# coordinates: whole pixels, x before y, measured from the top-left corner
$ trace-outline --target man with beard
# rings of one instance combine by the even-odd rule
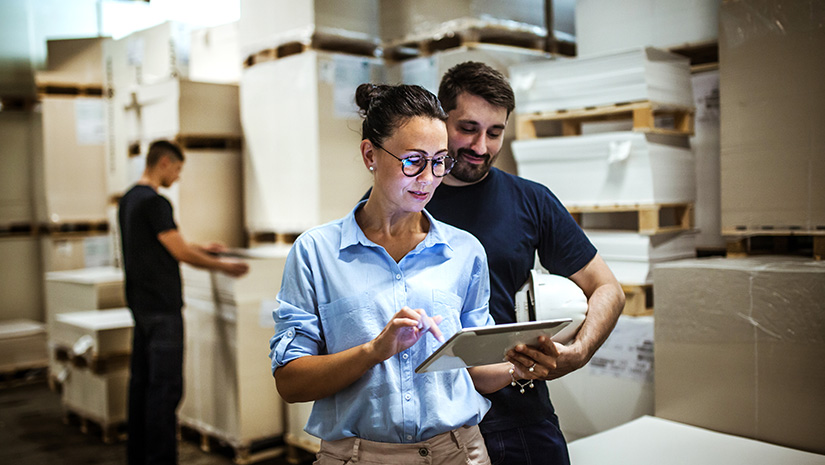
[[[497,324],[515,323],[514,295],[526,281],[538,255],[541,264],[552,273],[568,277],[583,290],[588,299],[588,313],[574,341],[566,347],[543,338],[537,347],[517,347],[518,361],[547,380],[558,378],[584,366],[611,332],[624,306],[624,294],[616,279],[596,250],[560,202],[547,187],[504,172],[492,166],[502,146],[506,122],[515,105],[513,91],[502,74],[482,63],[468,62],[453,66],[442,78],[438,96],[448,117],[449,154],[457,161],[426,208],[435,218],[468,231],[480,240],[488,256],[491,285],[490,311]],[[545,383],[534,383],[535,389],[521,389],[514,378],[514,384],[488,396],[493,406],[480,425],[492,462],[510,464],[569,464],[566,444]]]

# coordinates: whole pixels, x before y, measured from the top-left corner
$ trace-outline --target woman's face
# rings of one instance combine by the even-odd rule
[[[442,178],[433,176],[432,159],[447,155],[448,141],[446,125],[443,121],[426,117],[414,117],[401,126],[388,138],[384,140],[380,147],[372,144],[372,159],[374,168],[374,193],[379,195],[398,212],[420,212],[430,200],[436,187],[440,184]],[[402,162],[396,158],[404,159],[413,156],[427,158],[427,165],[420,174],[410,177],[405,175],[402,170]]]

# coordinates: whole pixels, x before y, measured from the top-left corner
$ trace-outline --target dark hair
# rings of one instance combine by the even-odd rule
[[[162,156],[167,155],[178,161],[184,162],[184,156],[182,150],[176,143],[166,140],[156,140],[150,144],[147,155],[146,164],[147,167],[153,167],[158,163]]]
[[[438,95],[445,111],[449,112],[457,107],[456,98],[464,92],[481,97],[493,106],[506,108],[508,117],[515,107],[515,99],[513,91],[506,78],[502,73],[483,63],[468,61],[454,66],[447,71],[442,78],[439,88]]]
[[[360,109],[360,113],[364,118],[362,125],[362,138],[379,145],[397,129],[413,117],[426,117],[446,121],[447,116],[435,95],[420,86],[414,85],[375,85],[367,83],[358,86],[355,95],[355,100]]]

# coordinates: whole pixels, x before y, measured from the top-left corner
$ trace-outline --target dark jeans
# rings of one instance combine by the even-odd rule
[[[538,423],[503,431],[488,433],[484,435],[485,441],[492,464],[499,465],[569,465],[570,463],[566,442],[560,430],[557,415],[553,416]]]
[[[183,323],[180,311],[166,315],[146,315],[133,311],[135,322],[133,337],[133,351],[131,355],[131,372],[129,390],[128,436],[127,452],[129,465],[160,464],[177,464],[177,426],[176,409],[182,397],[183,340]]]

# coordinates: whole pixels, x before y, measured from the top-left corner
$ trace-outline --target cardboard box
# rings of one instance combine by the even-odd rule
[[[696,178],[697,186],[694,213],[695,223],[697,231],[696,244],[697,248],[716,249],[724,249],[726,244],[721,232],[720,161],[720,117],[719,70],[713,70],[692,74],[691,78],[696,111],[694,123],[695,134],[689,139],[696,163]]]
[[[354,98],[356,87],[364,82],[382,82],[383,68],[381,60],[334,53],[309,51],[274,61],[257,64],[244,71],[241,87],[241,110],[247,157],[244,164],[245,216],[247,229],[254,232],[300,233],[312,227],[344,216],[350,212],[372,184],[372,179],[362,161],[359,148],[362,119],[358,116]]]
[[[41,268],[39,242],[37,236],[10,236],[0,238],[0,277],[0,293],[3,297],[0,301],[0,313],[3,319],[23,319],[37,321],[44,321],[43,288],[43,276]]]
[[[187,78],[189,69],[189,57],[192,26],[181,22],[168,21],[157,25],[134,32],[122,38],[106,42],[103,49],[107,86],[113,89],[115,94],[130,92],[133,86],[153,84],[174,77]]]
[[[102,359],[131,353],[134,322],[131,311],[126,307],[117,309],[99,310],[63,313],[56,316],[54,324],[50,333],[50,340],[53,345],[71,350],[71,354],[75,356],[82,356],[89,359]]]
[[[412,41],[447,36],[455,32],[474,28],[499,28],[514,32],[526,32],[542,38],[547,35],[544,10],[545,3],[538,0],[520,0],[504,2],[492,0],[458,0],[447,2],[432,0],[380,0],[380,12],[381,38],[386,42]]]
[[[102,87],[104,83],[104,48],[103,44],[109,38],[99,37],[91,38],[57,39],[46,40],[47,51],[46,70],[37,72],[34,77],[39,85],[70,85],[82,87]]]
[[[217,437],[236,447],[249,446],[253,441],[283,436],[284,432],[283,413],[283,402],[277,393],[269,364],[260,358],[266,351],[274,330],[270,307],[262,308],[263,299],[274,300],[280,284],[288,248],[262,249],[250,251],[254,258],[247,259],[251,270],[242,278],[230,278],[218,273],[183,266],[185,307],[184,316],[186,338],[184,399],[179,414],[180,421]]]
[[[107,202],[104,157],[105,130],[104,113],[105,105],[103,99],[54,96],[42,96],[41,101],[42,110],[43,146],[42,157],[35,160],[35,184],[37,215],[39,221],[57,224],[83,222],[105,222]]]
[[[644,235],[633,232],[619,231],[601,231],[589,229],[585,229],[585,233],[621,284],[630,285],[640,285],[653,284],[652,272],[655,265],[669,261],[696,257],[695,234],[691,232],[653,235]]]
[[[609,53],[636,47],[651,46],[665,48],[717,42],[720,0],[663,1],[659,0],[633,0],[622,4],[608,0],[577,0],[575,6],[575,24],[578,56],[582,57],[596,54]]]
[[[200,29],[192,31],[190,50],[189,79],[195,81],[234,84],[239,84],[244,60],[240,53],[239,34],[239,21]]]
[[[24,319],[0,320],[0,373],[12,373],[16,371],[37,368],[45,368],[48,364],[47,346],[45,325],[40,322]]]
[[[693,106],[688,58],[659,49],[648,47],[582,58],[557,60],[522,64],[511,67],[510,72],[511,83],[516,97],[516,113],[523,114],[585,108],[641,101],[649,101],[689,108]]]
[[[709,430],[650,416],[645,416],[610,430],[569,443],[570,462],[580,465],[599,465],[607,463],[618,465],[656,465],[664,463],[697,464],[764,465],[774,464],[819,465],[825,464],[824,456],[809,453],[730,435],[717,433]]]
[[[437,95],[440,82],[445,72],[455,65],[468,61],[474,61],[483,62],[507,76],[509,72],[509,67],[520,63],[553,60],[554,56],[540,51],[508,46],[485,44],[478,44],[470,46],[464,46],[435,53],[430,56],[410,59],[387,67],[388,82],[400,82],[422,86]],[[496,162],[497,167],[513,174],[517,174],[517,170],[510,146],[511,141],[515,138],[515,117],[511,117],[504,133],[504,142]]]
[[[558,137],[513,141],[512,146],[519,173],[522,177],[547,185],[566,206],[577,206],[691,203],[695,198],[695,167],[692,153],[685,137],[646,134],[635,132],[612,132],[570,137]]]
[[[357,2],[342,2],[335,0],[308,0],[297,2],[286,0],[241,0],[240,31],[240,49],[243,57],[290,42],[311,43],[312,36],[316,34],[377,44],[379,39],[378,0],[365,0]]]
[[[237,85],[199,82],[182,79],[169,79],[164,81],[135,87],[132,106],[126,109],[125,124],[129,143],[146,142],[161,138],[173,139],[177,136],[223,138],[239,138],[241,134],[239,107],[239,93]]]
[[[33,183],[31,174],[33,170],[33,160],[39,156],[38,152],[42,144],[42,124],[39,114],[32,111],[0,111],[0,175],[0,225],[6,226],[12,224],[31,224],[35,219],[33,193]]]
[[[821,26],[822,0],[794,1],[741,0],[725,2],[721,5],[719,42],[721,117],[721,219],[723,232],[742,230],[760,230],[764,227],[788,230],[815,230],[825,228],[825,138],[821,128],[825,126],[825,89],[822,78],[825,67],[825,54],[819,53],[825,46],[825,31]]]
[[[77,233],[69,235],[52,235],[40,236],[42,268],[43,272],[75,270],[84,268],[105,267],[114,266],[114,247],[120,248],[120,244],[113,245],[111,235],[106,233]]]
[[[654,407],[653,364],[653,317],[647,316],[637,317],[621,315],[612,333],[586,366],[561,378],[547,382],[551,398],[560,422],[561,429],[568,442],[604,431],[645,415],[652,415]]]
[[[822,401],[825,390],[825,314],[825,262],[794,257],[767,256],[739,259],[722,258],[689,260],[660,264],[654,268],[655,295],[655,416],[713,430],[818,453],[825,453],[825,405]]]
[[[112,267],[94,267],[75,270],[51,272],[45,274],[45,278],[47,317],[46,322],[50,325],[59,314],[70,312],[117,308],[126,306],[124,291],[124,276],[122,270]]]

